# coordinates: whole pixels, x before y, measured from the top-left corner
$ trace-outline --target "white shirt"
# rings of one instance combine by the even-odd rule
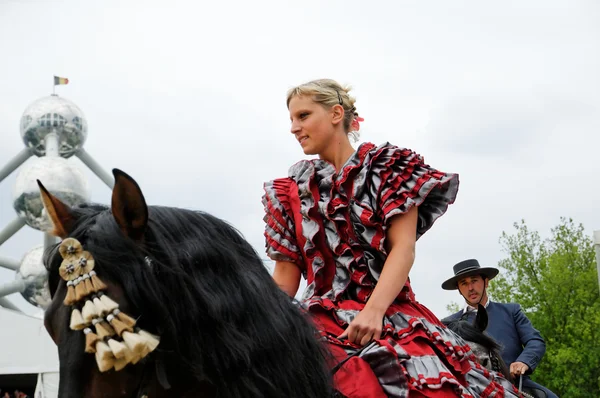
[[[468,312],[477,312],[477,308],[474,307],[467,304],[466,304],[464,308],[463,309],[463,314],[467,313]],[[484,307],[485,308],[487,308],[490,302],[490,300],[488,299],[485,304]]]

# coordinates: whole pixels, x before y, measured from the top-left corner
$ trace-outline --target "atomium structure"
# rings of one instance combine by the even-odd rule
[[[14,281],[0,285],[0,306],[14,310],[21,311],[6,296],[19,292],[30,304],[45,309],[50,302],[50,296],[47,284],[47,272],[42,263],[42,257],[45,249],[56,243],[56,239],[47,232],[51,226],[42,203],[37,181],[39,179],[49,191],[64,202],[72,206],[88,201],[90,197],[88,182],[79,167],[69,159],[73,156],[78,158],[111,189],[114,184],[113,177],[106,173],[83,147],[87,138],[88,128],[86,119],[79,107],[72,102],[53,93],[51,96],[40,98],[26,108],[20,120],[20,132],[25,148],[0,169],[0,183],[9,175],[19,168],[13,190],[12,203],[17,217],[3,228],[0,225],[0,246],[23,227],[28,226],[44,233],[44,243],[34,247],[18,260],[0,255],[0,267],[6,268],[16,271]]]

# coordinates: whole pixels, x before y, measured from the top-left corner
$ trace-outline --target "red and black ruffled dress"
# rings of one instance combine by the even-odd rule
[[[408,281],[386,313],[382,336],[355,355],[362,347],[337,339],[366,303],[374,289],[386,259],[385,236],[390,219],[396,215],[405,213],[413,206],[419,207],[417,239],[429,229],[455,199],[458,189],[458,175],[440,172],[428,166],[418,154],[386,143],[378,147],[365,142],[350,158],[338,173],[330,162],[319,160],[304,160],[291,167],[288,177],[266,183],[264,197],[267,253],[272,260],[293,262],[300,268],[307,281],[307,287],[301,300],[328,342],[336,361],[340,362],[350,357],[335,374],[336,388],[347,397],[400,397],[415,396],[440,397],[487,397],[516,396],[514,388],[506,379],[488,371],[478,364],[466,343],[448,331],[428,309],[417,302]]]

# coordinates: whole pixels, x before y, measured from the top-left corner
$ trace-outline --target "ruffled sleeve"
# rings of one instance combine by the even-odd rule
[[[266,254],[273,260],[293,262],[302,268],[302,256],[296,239],[294,222],[289,200],[289,190],[293,182],[290,178],[281,178],[265,183],[264,187],[265,193],[262,198],[262,202],[264,206],[265,214],[264,218],[265,224]]]
[[[419,208],[417,231],[417,239],[430,229],[434,222],[445,213],[449,205],[453,203],[457,195],[459,183],[458,174],[441,172],[424,163],[423,157],[408,149],[399,148],[390,144],[384,144],[373,150],[367,155],[372,158],[364,160],[370,164],[372,190],[377,192],[375,212],[386,230],[391,218],[396,215],[405,213],[414,206]]]

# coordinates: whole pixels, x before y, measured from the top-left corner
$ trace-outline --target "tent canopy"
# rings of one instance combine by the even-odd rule
[[[45,329],[42,319],[0,307],[0,374],[35,374],[59,371],[58,349]]]

